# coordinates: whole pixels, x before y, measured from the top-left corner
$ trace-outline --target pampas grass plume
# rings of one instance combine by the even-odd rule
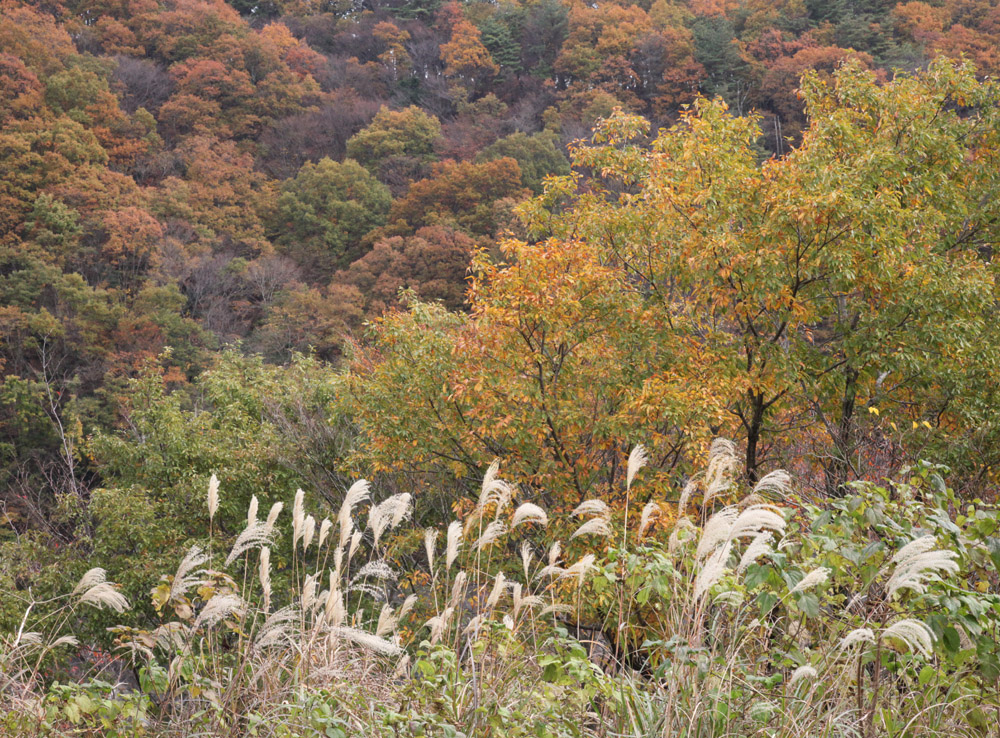
[[[219,505],[219,481],[216,475],[213,473],[210,478],[207,495],[207,503],[210,519],[213,520]]]
[[[537,523],[544,528],[548,523],[548,517],[546,512],[540,507],[534,503],[526,502],[519,506],[515,512],[511,524],[511,528],[515,528],[522,524],[529,523]]]
[[[642,444],[638,444],[632,450],[629,456],[627,467],[627,489],[630,489],[636,474],[642,468],[648,463],[648,456],[645,448]]]
[[[462,538],[463,532],[461,523],[458,521],[453,521],[449,526],[447,530],[446,561],[446,570],[450,570],[459,552],[462,542]]]
[[[248,508],[247,517],[247,524],[250,525],[256,522],[257,518],[259,503],[257,496],[253,494]]]

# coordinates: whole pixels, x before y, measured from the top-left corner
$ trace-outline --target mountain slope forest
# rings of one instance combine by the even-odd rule
[[[995,735],[1000,705],[1000,283],[995,252],[1000,222],[1000,5],[993,0],[672,0],[443,2],[439,0],[0,0],[0,735],[109,736],[856,736]]]

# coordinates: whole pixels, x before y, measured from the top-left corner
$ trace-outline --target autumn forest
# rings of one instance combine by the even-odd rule
[[[1000,279],[1000,5],[994,0],[468,0],[0,0],[0,673],[0,735],[439,736],[991,735],[987,716],[1000,709]]]

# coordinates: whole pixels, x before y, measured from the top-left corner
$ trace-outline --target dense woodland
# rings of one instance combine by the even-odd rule
[[[608,522],[627,532],[654,499],[670,499],[660,532],[685,515],[680,492],[709,458],[708,478],[720,474],[713,438],[732,438],[725,483],[752,489],[780,467],[794,473],[801,505],[842,505],[867,483],[880,483],[892,506],[898,484],[947,496],[946,514],[994,500],[1000,472],[1000,288],[994,254],[1000,228],[1000,6],[993,0],[614,0],[501,0],[490,2],[299,0],[0,0],[0,592],[0,628],[16,632],[28,602],[64,591],[92,566],[102,566],[134,605],[129,614],[76,621],[77,632],[108,648],[123,640],[106,626],[148,627],[168,602],[148,593],[195,541],[237,539],[251,504],[271,505],[301,488],[321,510],[337,510],[355,478],[370,477],[386,495],[412,495],[414,521],[429,526],[501,513],[480,482],[495,458],[523,501],[566,515],[590,498],[608,503]],[[407,570],[423,555],[417,529],[393,539],[394,563]],[[298,520],[295,540],[274,544],[276,565],[297,575]],[[629,452],[642,443],[646,484],[634,495]],[[646,619],[614,646],[618,656],[650,639]],[[199,512],[212,474],[225,492],[210,519]],[[577,609],[574,620],[606,620],[608,602]],[[976,531],[993,556],[1000,544],[986,528]],[[995,591],[993,571],[978,592]]]

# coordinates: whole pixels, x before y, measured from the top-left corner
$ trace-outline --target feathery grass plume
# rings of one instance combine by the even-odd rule
[[[320,526],[317,548],[321,549],[332,527],[332,521],[328,518],[324,518]]]
[[[48,646],[49,649],[54,649],[65,645],[73,647],[79,646],[79,641],[74,635],[64,635],[51,642]]]
[[[548,614],[566,614],[575,612],[575,608],[571,605],[560,603],[555,603],[547,606],[540,611],[539,615],[544,616]]]
[[[303,549],[303,553],[308,549],[314,537],[316,529],[316,520],[311,514],[307,515],[303,523],[302,531]]]
[[[269,615],[257,633],[253,643],[253,648],[259,651],[283,642],[290,643],[294,638],[294,625],[299,616],[298,610],[292,606],[286,606]]]
[[[555,541],[550,547],[547,555],[548,559],[548,564],[551,566],[555,565],[558,561],[561,554],[561,544],[559,541]]]
[[[891,560],[896,566],[886,586],[889,597],[895,597],[901,590],[909,589],[919,594],[926,592],[928,583],[932,581],[941,581],[941,573],[957,574],[960,568],[955,559],[958,555],[953,551],[934,548],[937,540],[932,536],[924,536],[913,541],[899,550]]]
[[[342,626],[331,628],[331,638],[335,639],[340,638],[351,642],[365,649],[377,654],[389,656],[399,656],[404,653],[402,648],[391,642],[375,635],[355,628]]]
[[[648,463],[648,456],[645,448],[642,444],[638,444],[632,450],[629,456],[627,467],[627,490],[629,490],[635,477],[636,473]]]
[[[394,529],[405,519],[408,517],[411,511],[412,495],[408,493],[399,494],[389,499],[395,500],[392,509],[392,518],[390,522],[390,527]]]
[[[81,595],[78,601],[83,604],[89,604],[99,609],[106,607],[114,610],[120,614],[129,609],[130,605],[126,597],[117,590],[114,584],[103,582],[93,586]]]
[[[190,628],[182,623],[174,621],[163,624],[154,629],[151,634],[157,647],[166,650],[180,650],[185,646],[190,632]]]
[[[570,541],[579,536],[586,535],[611,536],[612,532],[607,520],[601,517],[596,517],[587,521],[577,528],[570,537]]]
[[[370,485],[366,479],[360,479],[351,486],[346,493],[337,517],[340,533],[339,545],[344,548],[350,539],[354,526],[352,516],[353,511],[356,506],[369,499]]]
[[[466,534],[476,522],[481,519],[490,505],[494,505],[494,517],[498,516],[509,503],[513,495],[513,488],[508,483],[497,478],[497,474],[499,470],[499,460],[494,460],[484,476],[480,495],[476,507],[466,521],[465,526]]]
[[[730,533],[734,523],[740,512],[733,506],[729,506],[719,510],[709,518],[702,531],[696,552],[696,559],[701,560],[708,556],[720,546],[730,540]]]
[[[259,503],[257,496],[253,494],[248,508],[247,517],[247,524],[249,525],[256,522],[257,518]]]
[[[506,590],[507,584],[505,575],[501,571],[497,573],[494,585],[486,601],[486,607],[490,609],[495,608]]]
[[[559,576],[559,579],[575,577],[577,581],[576,583],[577,587],[581,586],[585,577],[587,572],[595,568],[594,563],[596,556],[593,554],[587,554],[572,565],[566,568]]]
[[[292,547],[293,551],[296,549],[298,542],[302,535],[302,530],[305,518],[303,503],[304,499],[304,492],[300,487],[294,496],[292,518],[293,516],[293,536]]]
[[[83,575],[74,588],[72,592],[73,595],[78,595],[98,584],[106,582],[106,573],[105,569],[98,567],[90,569]]]
[[[363,533],[360,531],[355,531],[351,536],[347,555],[348,561],[352,560],[358,548],[363,537]]]
[[[270,570],[271,566],[270,557],[270,548],[265,546],[261,548],[259,567],[259,579],[263,593],[263,608],[265,612],[270,610],[271,594],[271,583]]]
[[[521,542],[520,553],[525,579],[526,581],[530,579],[530,566],[532,562],[533,555],[529,541],[525,540]]]
[[[506,525],[501,521],[495,520],[489,524],[475,544],[476,550],[481,550],[487,546],[497,541],[500,537],[506,533]]]
[[[737,567],[737,573],[742,573],[751,564],[761,557],[769,555],[773,550],[770,544],[773,539],[773,534],[768,532],[757,535],[749,545],[744,552]]]
[[[783,533],[786,527],[786,522],[779,509],[766,505],[755,505],[743,510],[734,520],[729,532],[729,540],[735,540],[747,536],[756,536],[763,532],[768,530],[778,533]]]
[[[378,504],[371,506],[369,513],[368,526],[373,531],[374,543],[376,547],[382,535],[387,528],[396,526],[394,521],[403,519],[409,510],[410,494],[399,494],[391,497]]]
[[[705,475],[705,490],[703,504],[707,506],[714,498],[731,487],[733,482],[732,478],[739,465],[736,447],[731,441],[721,438],[715,438],[710,447],[708,463]]]
[[[449,526],[447,530],[446,561],[446,570],[450,570],[457,556],[462,543],[463,531],[460,521],[453,521]]]
[[[816,669],[809,665],[802,665],[793,671],[788,681],[788,687],[790,688],[799,681],[805,679],[814,680],[818,677],[818,673]]]
[[[270,533],[273,529],[275,523],[283,508],[283,502],[275,502],[272,506],[267,517],[265,525],[267,532]]]
[[[180,563],[172,581],[169,596],[171,600],[184,595],[188,589],[199,581],[197,576],[192,575],[193,571],[208,561],[208,557],[199,546],[193,545]]]
[[[650,526],[662,513],[662,509],[659,503],[654,501],[650,501],[643,507],[638,534],[640,539],[644,536]]]
[[[435,528],[427,528],[424,532],[424,547],[428,562],[428,570],[433,571],[436,546],[436,541],[440,531]]]
[[[837,651],[844,651],[856,645],[863,644],[875,644],[875,633],[869,628],[861,627],[851,631],[838,642]]]
[[[930,658],[935,638],[933,633],[924,622],[914,619],[902,619],[883,631],[882,638],[893,638],[903,642],[910,650],[921,653],[924,657]]]
[[[802,592],[816,587],[824,583],[828,580],[831,570],[826,567],[819,567],[806,574],[790,591],[790,593]]]
[[[233,615],[241,615],[245,606],[243,600],[236,594],[215,594],[206,604],[198,616],[193,626],[195,630],[206,627],[212,627],[220,621]]]
[[[418,599],[418,595],[414,594],[410,594],[404,601],[400,607],[396,617],[398,622],[402,622],[412,610]]]
[[[227,567],[240,556],[252,548],[272,545],[272,530],[268,529],[267,525],[256,522],[252,525],[247,527],[237,538],[225,562]]]
[[[539,506],[533,503],[527,502],[519,506],[515,512],[512,520],[511,527],[513,529],[524,523],[537,523],[544,527],[548,524],[548,514]]]
[[[602,500],[594,498],[583,501],[572,512],[572,516],[594,516],[604,518],[610,518],[610,510],[607,504]]]
[[[213,520],[219,505],[219,481],[215,474],[213,473],[210,478],[207,496],[207,505],[211,522]]]
[[[684,486],[678,501],[678,515],[683,516],[691,497],[697,488],[697,482],[693,477]]]
[[[304,579],[301,592],[301,604],[303,612],[308,612],[316,602],[318,586],[318,574],[308,574]]]
[[[397,619],[394,615],[393,608],[387,603],[382,606],[377,622],[375,636],[382,637],[394,631],[397,623]]]
[[[331,586],[325,602],[324,615],[325,622],[329,625],[335,627],[342,625],[346,618],[346,610],[344,604],[344,599],[341,592],[335,585],[331,578]]]
[[[466,626],[462,629],[462,635],[466,635],[478,631],[484,619],[483,615],[480,614],[473,617]]]
[[[337,579],[340,579],[343,571],[343,565],[344,551],[343,547],[338,547],[334,553],[335,575]]]
[[[396,581],[398,574],[383,560],[376,560],[367,563],[360,569],[352,580],[352,584],[357,581],[367,578],[374,578],[380,580],[387,580]]]
[[[504,626],[510,631],[513,631],[515,626],[514,620],[510,614],[505,614],[502,621]]]
[[[457,607],[461,602],[465,594],[467,579],[467,573],[461,570],[456,576],[452,587],[452,591],[448,603],[453,607]]]
[[[760,478],[753,488],[752,494],[764,496],[777,496],[783,498],[787,498],[792,492],[792,480],[790,475],[784,470],[774,470]]]
[[[693,522],[688,517],[683,517],[678,519],[674,526],[668,539],[668,553],[675,553],[682,543],[692,539],[697,530]]]
[[[728,561],[733,543],[727,541],[724,545],[717,549],[704,561],[695,580],[693,592],[693,597],[696,602],[701,600],[728,570]]]
[[[430,628],[430,640],[431,644],[437,643],[443,635],[448,626],[451,617],[454,612],[454,607],[448,607],[440,614],[431,618],[425,623],[426,627]]]
[[[536,607],[543,604],[542,598],[536,595],[523,595],[523,586],[520,582],[515,582],[511,589],[513,608],[513,616],[516,618],[518,614],[523,607]]]

